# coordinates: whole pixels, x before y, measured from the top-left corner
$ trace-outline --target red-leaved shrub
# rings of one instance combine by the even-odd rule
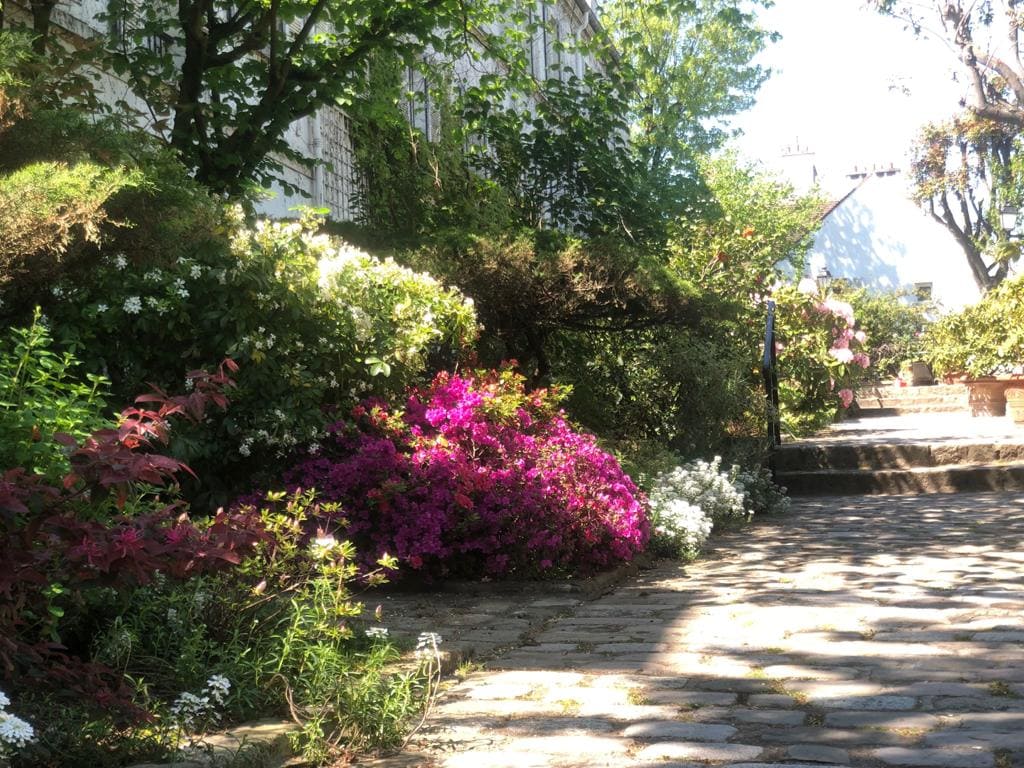
[[[57,489],[23,468],[10,468],[0,474],[0,679],[15,683],[49,686],[79,700],[90,698],[103,707],[130,709],[130,695],[120,674],[88,661],[89,647],[74,643],[80,624],[90,621],[83,613],[91,592],[104,587],[114,595],[149,581],[158,572],[173,578],[217,570],[240,562],[265,536],[259,515],[251,511],[219,512],[201,525],[191,522],[181,502],[160,499],[152,489],[173,483],[178,472],[191,471],[182,463],[157,451],[168,442],[169,418],[201,419],[209,406],[227,407],[224,390],[234,384],[224,369],[235,371],[235,364],[228,359],[215,374],[196,370],[188,375],[195,388],[189,395],[170,396],[158,389],[136,400],[151,406],[126,408],[117,426],[94,433],[80,445],[68,435],[58,437],[68,448],[72,470]],[[133,514],[123,513],[129,496],[133,498]]]

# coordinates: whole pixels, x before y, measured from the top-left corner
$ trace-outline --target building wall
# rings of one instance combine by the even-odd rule
[[[817,275],[824,266],[834,276],[862,282],[866,287],[881,291],[912,289],[917,284],[931,284],[932,297],[946,310],[955,310],[977,301],[981,297],[962,251],[946,229],[932,219],[910,199],[907,180],[900,173],[888,176],[869,176],[825,218],[809,254],[811,275]]]
[[[329,209],[331,218],[351,221],[357,214],[358,178],[354,162],[349,119],[342,109],[324,106],[316,115],[295,121],[285,135],[289,146],[303,156],[317,161],[311,166],[282,159],[284,181],[297,191],[287,191],[279,183],[270,189],[268,198],[259,204],[260,212],[273,217],[294,216],[294,206],[315,206]],[[574,52],[557,51],[557,41],[572,38],[588,38],[598,27],[594,0],[558,0],[550,6],[534,0],[536,18],[550,23],[551,31],[535,33],[528,50],[533,72],[538,81],[561,75],[559,68],[568,65],[578,76],[597,65],[594,59]],[[52,18],[54,25],[67,39],[92,37],[109,33],[98,17],[107,9],[108,0],[65,0],[56,7]],[[437,105],[431,103],[421,76],[410,71],[409,89],[419,97],[406,103],[407,118],[430,138],[436,138],[440,113]],[[102,97],[112,103],[122,101],[139,114],[140,126],[157,131],[146,115],[145,104],[134,95],[126,82],[109,73],[100,73],[97,88]],[[471,87],[493,64],[482,64],[467,57],[454,63],[455,87]],[[19,9],[14,1],[13,13]]]

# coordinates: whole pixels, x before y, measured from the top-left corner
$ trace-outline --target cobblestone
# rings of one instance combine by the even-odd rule
[[[556,767],[679,768],[714,765],[724,768],[884,768],[997,768],[1024,763],[1024,620],[1024,493],[907,497],[835,497],[796,501],[792,514],[715,538],[716,549],[693,565],[663,563],[632,576],[603,597],[527,594],[474,600],[458,593],[453,628],[438,620],[428,628],[470,642],[519,634],[522,639],[449,688],[404,754],[372,765],[393,768],[417,765],[444,768]]]

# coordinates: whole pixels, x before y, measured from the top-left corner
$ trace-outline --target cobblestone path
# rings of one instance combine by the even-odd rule
[[[1024,765],[1024,493],[903,497],[838,497],[796,501],[793,513],[720,538],[710,557],[690,566],[666,565],[639,575],[611,593],[549,623],[532,644],[508,652],[446,693],[412,743],[403,764],[477,768],[548,766],[674,767],[716,765],[747,768],[837,765],[994,768]]]

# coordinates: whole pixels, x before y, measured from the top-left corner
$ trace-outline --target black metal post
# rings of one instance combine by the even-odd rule
[[[781,432],[779,404],[776,340],[775,329],[775,314],[776,306],[774,301],[767,301],[767,316],[762,371],[766,392],[767,419],[768,431],[772,449],[779,447],[781,443]]]

